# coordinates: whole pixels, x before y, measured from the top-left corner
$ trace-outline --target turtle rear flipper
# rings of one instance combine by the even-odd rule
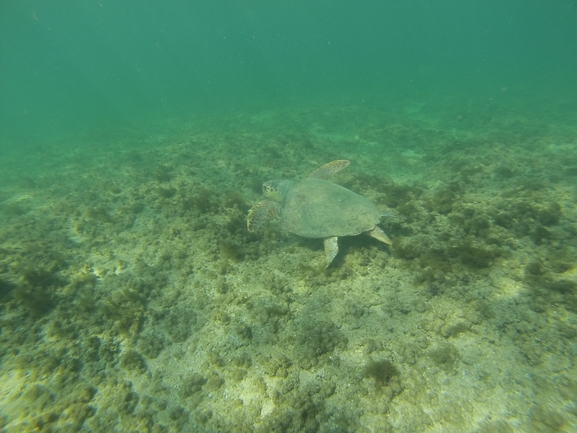
[[[311,178],[316,178],[327,179],[336,173],[346,168],[351,163],[347,160],[335,160],[323,165],[316,170],[311,173],[308,177]]]
[[[377,226],[376,226],[371,230],[367,232],[370,236],[386,244],[391,245],[392,245],[392,242],[388,236]]]
[[[278,215],[280,211],[280,203],[268,200],[263,200],[251,208],[247,216],[247,227],[249,232],[254,232],[265,223],[265,222],[273,217]]]

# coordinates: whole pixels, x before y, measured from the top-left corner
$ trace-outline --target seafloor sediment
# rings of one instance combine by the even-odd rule
[[[136,127],[78,133],[55,139],[23,153],[5,151],[0,168],[0,427],[7,432],[215,431],[298,432],[573,432],[577,425],[577,118],[554,106],[547,117],[517,106],[407,103],[395,110],[332,105],[158,122],[144,132]],[[391,248],[365,235],[342,239],[336,261],[325,271],[321,240],[299,238],[283,231],[275,220],[253,235],[246,230],[246,211],[262,198],[261,183],[267,179],[299,177],[334,159],[350,159],[351,166],[334,177],[334,181],[366,197],[395,216],[384,218],[381,227],[394,240]]]

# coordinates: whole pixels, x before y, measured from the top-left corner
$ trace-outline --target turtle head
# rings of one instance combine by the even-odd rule
[[[282,201],[282,198],[286,189],[291,182],[288,180],[271,180],[263,183],[263,193],[269,198],[278,202]]]

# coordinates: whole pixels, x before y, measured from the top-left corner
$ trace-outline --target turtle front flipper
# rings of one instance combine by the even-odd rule
[[[251,208],[248,213],[247,218],[247,228],[249,232],[254,232],[260,227],[267,221],[273,217],[278,215],[280,211],[280,203],[268,200],[263,200]]]
[[[346,168],[351,163],[347,160],[335,160],[323,165],[316,170],[311,173],[308,177],[311,178],[316,178],[327,179],[336,173]]]
[[[326,262],[326,267],[328,267],[338,252],[338,238],[336,237],[329,237],[331,238],[326,238],[324,239],[324,243]]]

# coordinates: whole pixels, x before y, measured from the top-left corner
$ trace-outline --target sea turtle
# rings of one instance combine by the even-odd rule
[[[263,192],[271,200],[264,200],[255,205],[249,212],[247,218],[248,232],[255,232],[266,220],[279,214],[283,227],[290,232],[309,238],[323,238],[327,268],[338,253],[338,237],[358,235],[363,232],[386,244],[392,244],[391,240],[377,225],[384,214],[368,199],[326,179],[350,165],[348,160],[335,160],[322,166],[310,174],[307,178],[296,180],[273,180],[263,183]]]

